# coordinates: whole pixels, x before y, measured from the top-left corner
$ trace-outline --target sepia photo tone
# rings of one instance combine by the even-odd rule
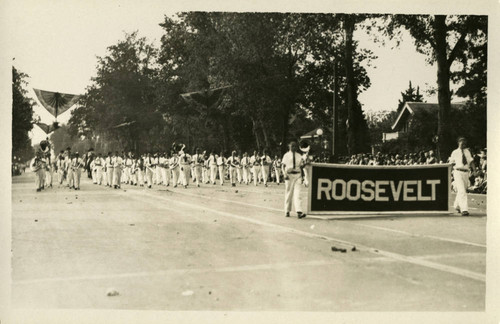
[[[126,15],[119,7],[102,5],[102,17],[78,18],[73,25],[68,17],[45,15],[39,23],[22,24],[19,31],[31,45],[20,44],[12,50],[12,113],[11,194],[12,207],[11,302],[13,308],[101,310],[339,312],[485,312],[488,163],[487,126],[488,16],[467,14],[401,14],[326,12],[152,11],[137,4],[137,20]],[[37,31],[51,36],[40,39]]]

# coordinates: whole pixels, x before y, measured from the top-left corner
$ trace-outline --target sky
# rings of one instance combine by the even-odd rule
[[[9,13],[3,23],[10,27],[2,37],[8,41],[14,66],[30,76],[28,90],[31,97],[37,100],[32,88],[76,94],[82,94],[90,83],[90,79],[94,75],[97,62],[96,56],[106,55],[106,48],[124,37],[125,32],[129,33],[138,30],[140,36],[145,36],[156,45],[160,44],[162,29],[158,24],[163,21],[165,15],[170,16],[181,10],[203,9],[203,6],[179,7],[167,1],[168,6],[159,6],[160,2],[150,1],[137,2],[108,0],[99,2],[89,1],[39,1],[24,0],[4,3],[0,9]],[[390,43],[385,46],[373,42],[363,30],[357,30],[354,35],[354,39],[359,41],[360,47],[371,49],[378,58],[372,62],[372,67],[366,67],[371,81],[371,87],[359,96],[359,100],[363,105],[363,109],[368,112],[396,109],[402,91],[406,89],[411,79],[413,86],[419,86],[427,102],[436,102],[438,98],[426,96],[425,90],[436,85],[436,67],[428,65],[425,61],[425,56],[416,52],[411,38],[406,32],[399,47],[393,48],[394,43]],[[48,124],[53,123],[54,119],[39,103],[34,112],[41,117],[41,121]],[[36,125],[30,135],[35,143],[44,138],[45,134]],[[67,123],[71,110],[58,117],[58,122]]]

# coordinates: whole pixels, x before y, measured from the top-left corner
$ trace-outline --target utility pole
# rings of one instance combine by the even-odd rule
[[[334,58],[333,77],[333,98],[332,121],[332,163],[336,163],[338,159],[337,145],[338,135],[338,106],[337,99],[338,95],[337,94],[338,90],[337,81],[337,65],[338,63],[336,58]]]

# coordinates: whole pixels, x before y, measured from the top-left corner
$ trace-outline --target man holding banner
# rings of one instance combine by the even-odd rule
[[[467,143],[465,137],[459,137],[457,141],[459,147],[452,152],[449,160],[453,167],[453,176],[457,191],[457,194],[454,203],[454,208],[464,216],[469,216],[468,210],[467,189],[469,185],[469,172],[471,167],[475,174],[475,168],[472,156],[469,150],[465,148]]]
[[[289,217],[292,207],[292,201],[295,208],[295,210],[299,219],[307,216],[302,211],[300,191],[301,189],[301,168],[304,164],[302,157],[297,151],[297,143],[293,141],[289,145],[289,151],[283,156],[282,163],[282,170],[285,182],[285,207],[286,217]]]

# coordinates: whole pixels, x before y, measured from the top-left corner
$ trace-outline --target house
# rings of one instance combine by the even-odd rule
[[[400,112],[396,119],[391,128],[392,132],[387,133],[383,133],[382,141],[384,142],[397,139],[404,133],[408,132],[413,117],[420,111],[424,111],[431,114],[431,115],[435,115],[436,128],[437,126],[438,115],[439,109],[439,104],[435,103],[409,102],[406,102],[403,108]],[[451,109],[457,109],[461,108],[465,106],[465,102],[460,102],[451,104]]]

